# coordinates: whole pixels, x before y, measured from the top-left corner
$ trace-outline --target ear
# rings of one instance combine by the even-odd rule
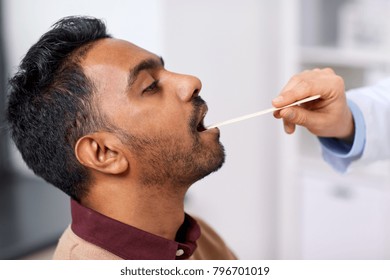
[[[84,136],[78,140],[75,146],[75,154],[79,162],[86,167],[97,170],[103,173],[110,174],[121,174],[129,169],[129,162],[125,155],[121,149],[123,145],[115,135],[107,132],[99,132]]]

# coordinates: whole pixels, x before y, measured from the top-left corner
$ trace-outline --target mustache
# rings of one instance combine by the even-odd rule
[[[206,102],[199,96],[195,96],[191,101],[191,102],[193,106],[193,111],[190,119],[189,124],[191,128],[196,128],[198,124],[198,117],[200,113],[201,108],[206,105]]]
[[[199,96],[198,96],[194,98],[193,98],[191,102],[195,110],[196,108],[199,112],[200,107],[204,106],[205,104],[206,106],[206,102]]]

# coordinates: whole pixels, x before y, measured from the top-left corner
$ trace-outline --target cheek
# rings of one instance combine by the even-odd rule
[[[191,117],[191,112],[190,108],[183,105],[172,98],[173,99],[161,100],[159,101],[163,101],[155,104],[150,106],[150,110],[146,112],[143,116],[147,122],[149,127],[157,131],[163,132],[169,131],[172,133],[181,133],[188,130],[189,125],[189,121]]]
[[[192,113],[192,108],[178,102],[174,99],[170,99],[158,96],[156,98],[152,98],[140,100],[109,100],[105,108],[110,110],[110,119],[114,120],[113,124],[131,134],[135,136],[154,138],[163,137],[184,138],[190,134],[190,121]]]
[[[169,129],[172,133],[184,135],[188,133],[190,126],[191,113],[188,111],[184,110],[184,108],[176,108],[171,110],[164,112],[163,116],[160,121],[162,122],[164,127]]]

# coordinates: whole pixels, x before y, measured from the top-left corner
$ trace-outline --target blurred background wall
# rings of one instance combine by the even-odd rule
[[[208,124],[268,108],[271,102],[291,76],[302,69],[329,66],[334,67],[347,78],[347,85],[352,87],[374,82],[387,75],[388,64],[382,62],[385,56],[372,57],[372,51],[357,45],[342,45],[338,39],[340,27],[339,20],[341,11],[345,11],[345,1],[305,0],[199,0],[195,1],[169,0],[124,0],[102,1],[70,0],[66,1],[40,0],[31,1],[3,0],[1,12],[6,74],[10,77],[26,51],[59,18],[69,15],[90,15],[105,19],[110,33],[114,36],[128,40],[163,57],[169,70],[191,74],[199,77],[203,84],[202,95],[210,107],[206,120]],[[191,186],[186,203],[187,211],[204,219],[212,225],[241,259],[362,258],[388,258],[385,248],[389,247],[387,214],[387,165],[383,163],[380,174],[370,171],[359,188],[353,188],[358,177],[366,171],[357,171],[351,175],[341,176],[322,163],[319,148],[315,138],[300,130],[294,136],[286,136],[279,121],[270,115],[221,128],[221,140],[225,147],[227,156],[224,168]],[[55,243],[59,235],[69,222],[68,198],[32,175],[24,165],[13,143],[2,144],[10,158],[6,165],[13,167],[7,180],[0,180],[1,204],[0,258],[16,258],[33,251]],[[372,231],[362,231],[358,218],[359,214],[371,221]],[[361,54],[347,60],[343,58],[357,51]],[[362,56],[371,63],[355,64]],[[340,190],[349,192],[350,196],[340,196]],[[12,230],[4,230],[4,225],[11,225]],[[362,241],[370,241],[368,245],[362,247]],[[353,222],[347,223],[337,217]],[[378,187],[378,180],[383,183]]]

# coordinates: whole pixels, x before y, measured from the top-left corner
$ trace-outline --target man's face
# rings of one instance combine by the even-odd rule
[[[104,39],[97,42],[88,52],[83,64],[87,76],[91,78],[97,89],[96,99],[99,109],[104,117],[108,118],[108,122],[114,125],[116,132],[124,144],[126,154],[130,162],[130,170],[140,183],[147,185],[160,185],[169,184],[187,186],[220,168],[224,161],[224,153],[223,148],[219,141],[219,129],[204,130],[203,119],[207,111],[207,107],[205,103],[198,95],[201,88],[201,81],[194,77],[170,72],[165,69],[162,60],[155,55],[128,42],[115,39]]]

